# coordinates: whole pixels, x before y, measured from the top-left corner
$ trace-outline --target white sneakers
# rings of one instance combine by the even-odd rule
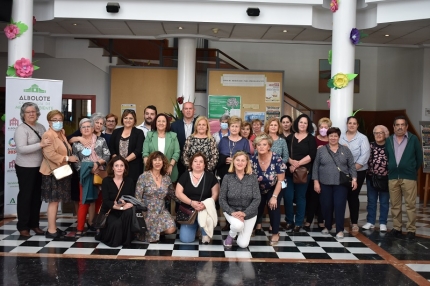
[[[324,228],[321,232],[322,234],[327,235],[329,234],[329,230],[326,228]]]
[[[336,237],[338,239],[343,239],[344,237],[344,233],[342,231],[338,233],[337,232]]]
[[[384,224],[380,224],[380,231],[382,232],[386,232],[387,230],[387,226]]]
[[[375,226],[372,224],[368,222],[366,224],[362,226],[362,228],[368,230],[369,229],[373,229]]]

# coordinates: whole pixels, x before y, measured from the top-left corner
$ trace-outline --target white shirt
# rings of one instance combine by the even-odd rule
[[[151,131],[151,129],[146,127],[145,122],[144,122],[140,125],[135,127],[143,131],[146,138],[147,135],[147,132],[150,131]]]
[[[165,147],[165,138],[162,138],[158,137],[158,151],[162,152],[164,155]]]
[[[184,119],[184,126],[185,134],[185,138],[188,138],[192,133],[192,129],[193,121],[189,122],[191,123],[186,123]]]

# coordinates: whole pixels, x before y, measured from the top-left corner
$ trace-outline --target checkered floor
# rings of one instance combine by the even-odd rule
[[[430,265],[428,264],[406,264],[408,267],[415,271],[426,279],[430,282]]]
[[[19,253],[38,253],[61,254],[93,255],[130,256],[160,256],[183,257],[216,257],[239,258],[266,258],[299,259],[323,259],[346,260],[379,260],[383,259],[356,238],[345,232],[345,238],[337,240],[334,233],[327,235],[322,235],[318,229],[313,229],[309,232],[289,233],[282,231],[279,243],[275,246],[270,246],[269,241],[270,235],[265,227],[266,235],[258,235],[252,238],[248,248],[242,249],[235,245],[229,250],[223,248],[222,241],[229,232],[221,231],[218,226],[215,230],[213,239],[209,245],[204,245],[197,241],[185,244],[179,241],[178,234],[168,235],[162,238],[159,243],[151,244],[134,241],[130,247],[122,247],[112,248],[94,239],[94,233],[89,232],[83,237],[77,239],[72,236],[76,226],[76,219],[58,218],[58,228],[71,232],[69,236],[59,239],[48,239],[41,235],[34,235],[30,237],[22,237],[16,229],[16,221],[12,221],[5,225],[0,227],[0,252]],[[46,229],[47,223],[46,219],[42,219],[40,223],[42,229]]]

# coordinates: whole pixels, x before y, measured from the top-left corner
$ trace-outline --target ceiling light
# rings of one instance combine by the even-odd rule
[[[387,34],[386,33],[385,37],[389,37],[391,35]]]
[[[75,26],[79,25],[76,23],[71,24],[74,26]]]
[[[184,28],[180,26],[179,25],[178,29],[181,30]]]
[[[283,29],[283,33],[287,33],[287,32],[286,28],[284,31]]]
[[[218,28],[213,28],[212,30],[214,34],[217,34],[219,30]]]

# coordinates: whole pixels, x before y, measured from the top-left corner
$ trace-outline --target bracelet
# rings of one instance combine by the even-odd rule
[[[190,200],[190,206],[192,206],[192,202],[194,201]]]
[[[271,196],[277,198],[278,196],[274,194]]]
[[[69,160],[69,156],[66,156],[66,162],[70,161]]]

